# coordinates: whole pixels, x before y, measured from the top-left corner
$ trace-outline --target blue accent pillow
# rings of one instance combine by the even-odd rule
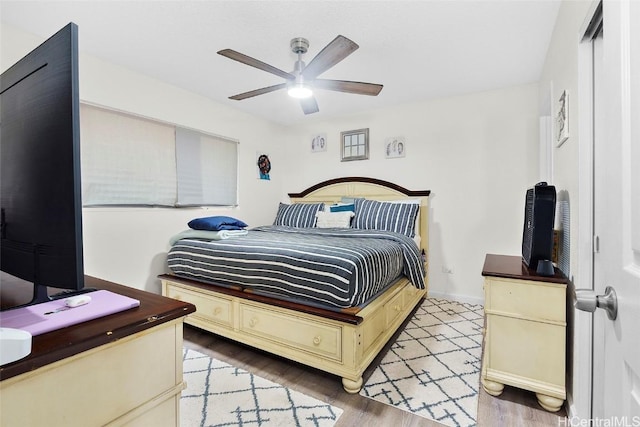
[[[330,208],[330,212],[337,212],[350,211],[355,212],[355,206],[352,202],[351,204],[341,204],[331,205]]]
[[[191,229],[198,230],[209,230],[213,231],[228,230],[238,230],[247,227],[248,225],[242,221],[228,216],[212,216],[210,217],[206,217],[194,219],[189,222],[188,225]]]

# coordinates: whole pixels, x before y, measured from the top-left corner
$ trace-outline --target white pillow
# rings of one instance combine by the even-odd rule
[[[350,228],[351,218],[355,215],[353,211],[333,212],[317,211],[316,216],[317,220],[316,225],[317,228]]]

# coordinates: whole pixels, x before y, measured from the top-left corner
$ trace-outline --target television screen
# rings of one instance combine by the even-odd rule
[[[80,166],[79,93],[78,74],[78,30],[76,24],[70,23],[15,64],[2,73],[0,81],[0,235],[1,239],[0,264],[1,271],[34,285],[33,303],[48,300],[47,286],[66,289],[78,290],[84,287]]]
[[[525,200],[524,222],[522,244],[522,254],[523,262],[530,268],[536,270],[540,261],[550,261],[552,257],[553,245],[553,228],[555,216],[556,192],[555,187],[547,184],[546,182],[540,182],[533,187],[527,190]]]

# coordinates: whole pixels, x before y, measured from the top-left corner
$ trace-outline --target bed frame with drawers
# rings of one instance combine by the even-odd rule
[[[344,389],[350,393],[358,393],[363,383],[362,374],[426,295],[428,289],[418,289],[404,277],[400,278],[386,291],[355,314],[336,312],[275,299],[165,274],[161,276],[163,295],[194,304],[197,311],[186,318],[185,323],[341,377]],[[416,230],[427,268],[428,236],[429,191],[411,191],[394,184],[373,178],[350,177],[330,180],[313,186],[302,192],[289,194],[292,203],[335,203],[347,198],[362,197],[377,200],[419,199],[420,209]]]

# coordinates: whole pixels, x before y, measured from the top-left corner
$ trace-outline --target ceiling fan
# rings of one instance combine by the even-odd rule
[[[292,51],[299,56],[295,63],[293,71],[287,72],[231,49],[219,50],[218,54],[286,79],[287,82],[254,90],[229,97],[234,100],[241,100],[275,91],[281,89],[288,88],[289,95],[300,99],[301,106],[305,114],[311,114],[319,111],[317,102],[313,95],[312,89],[315,88],[355,94],[374,96],[378,95],[384,86],[377,84],[351,81],[319,79],[318,76],[341,61],[360,47],[357,44],[344,36],[339,35],[326,46],[306,65],[300,57],[307,52],[309,45],[308,40],[301,37],[292,39],[290,45]]]

